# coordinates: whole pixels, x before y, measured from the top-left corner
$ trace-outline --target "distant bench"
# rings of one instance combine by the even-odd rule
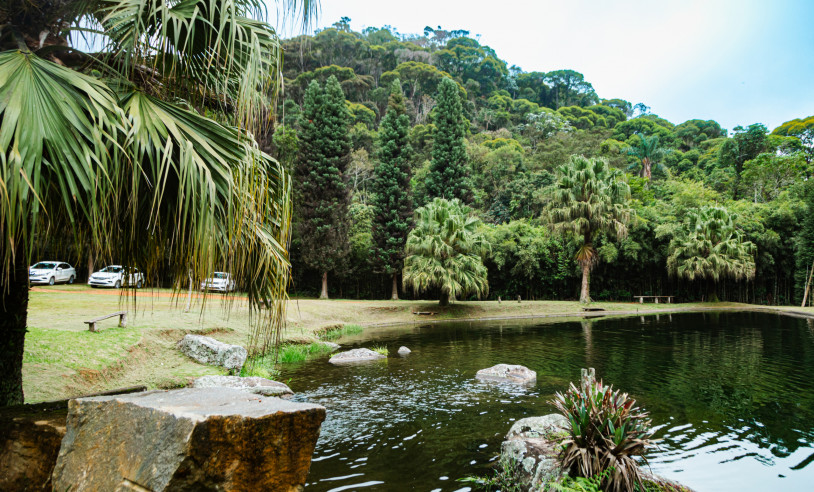
[[[672,303],[672,299],[676,296],[633,296],[634,299],[638,299],[640,304],[644,303],[644,299],[654,299],[654,302],[658,304],[660,299],[667,299],[667,303]]]
[[[113,317],[119,316],[119,327],[126,327],[127,319],[127,311],[120,311],[107,315],[103,316],[90,320],[83,322],[89,325],[89,331],[93,332],[97,332],[96,327],[96,323],[102,320]]]

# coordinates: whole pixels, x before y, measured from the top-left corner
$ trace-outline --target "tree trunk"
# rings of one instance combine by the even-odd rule
[[[450,297],[449,293],[445,292],[442,292],[440,297],[439,304],[441,306],[447,306],[449,305]]]
[[[29,296],[28,269],[23,252],[18,250],[13,267],[13,272],[9,273],[9,284],[5,285],[0,277],[0,407],[24,403],[22,380],[22,368],[27,319],[27,311]]]
[[[643,175],[646,179],[650,180],[652,175],[652,168],[651,161],[649,158],[645,158],[642,162],[643,166]]]
[[[324,271],[322,278],[322,284],[321,293],[319,299],[329,299],[328,292],[328,273]]]
[[[189,280],[188,297],[186,307],[184,311],[184,313],[188,313],[190,311],[191,307],[191,303],[193,284],[192,274],[189,270],[188,277],[189,275]]]
[[[392,278],[392,291],[391,300],[399,300],[398,291],[397,273],[393,273]]]
[[[580,299],[580,303],[586,304],[591,302],[591,299],[589,293],[590,265],[590,262],[584,261],[582,264],[582,281]]]
[[[809,294],[812,281],[812,277],[814,277],[814,263],[812,263],[811,271],[809,274],[808,279],[805,286],[803,301],[802,302],[801,307],[805,307]]]
[[[707,298],[707,302],[720,302],[717,294],[715,281],[712,279],[707,279],[707,290],[708,294]]]

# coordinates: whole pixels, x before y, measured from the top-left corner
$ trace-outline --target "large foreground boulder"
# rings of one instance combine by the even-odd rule
[[[559,414],[551,414],[546,416],[525,418],[517,421],[511,428],[501,446],[501,457],[500,462],[502,466],[516,466],[520,483],[521,490],[541,490],[543,485],[558,479],[562,474],[557,457],[559,442],[566,437],[569,427],[569,422],[565,417]]]
[[[192,387],[197,388],[205,388],[224,387],[237,389],[265,396],[284,397],[293,396],[293,392],[286,384],[279,382],[259,377],[250,377],[228,376],[211,375],[197,378],[193,381]]]
[[[293,491],[303,489],[321,424],[325,417],[325,407],[262,396],[231,388],[188,388],[172,391],[154,391],[125,395],[77,399],[70,401],[66,432],[53,474],[54,491],[98,491],[147,490],[155,492],[172,490],[201,491],[231,491],[246,490]]]
[[[182,340],[178,342],[178,348],[186,355],[200,363],[204,364],[221,366],[227,369],[236,371],[240,371],[248,355],[246,348],[240,346],[227,344],[206,336],[199,335],[187,334]]]
[[[362,362],[384,359],[387,357],[382,354],[366,348],[358,348],[336,354],[329,359],[329,362],[335,364],[342,364]]]
[[[479,370],[476,374],[476,378],[481,380],[497,382],[521,384],[526,385],[533,385],[536,381],[536,372],[520,365],[498,364],[489,368]]]
[[[55,465],[61,442],[66,431],[67,406],[48,407],[41,405],[23,405],[15,407],[0,409],[0,491],[51,491],[51,474]]]

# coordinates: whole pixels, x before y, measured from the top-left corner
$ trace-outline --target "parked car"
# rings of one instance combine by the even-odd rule
[[[64,262],[54,261],[41,261],[30,267],[29,274],[29,280],[31,284],[46,284],[53,285],[56,283],[65,283],[72,284],[76,277],[76,271],[72,266]]]
[[[214,272],[213,276],[204,280],[201,284],[201,290],[210,290],[222,292],[230,292],[235,290],[235,284],[229,273],[223,272]]]
[[[144,275],[135,268],[130,268],[119,265],[109,265],[104,268],[92,274],[87,282],[92,287],[109,287],[118,288],[132,286],[140,289],[144,284]]]

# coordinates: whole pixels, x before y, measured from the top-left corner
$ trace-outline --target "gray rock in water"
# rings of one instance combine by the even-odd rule
[[[230,388],[187,388],[173,391],[152,391],[134,394],[76,399],[70,402],[66,431],[53,474],[53,490],[89,491],[148,490],[155,492],[171,490],[263,490],[286,491],[303,489],[321,424],[325,417],[325,407],[256,395]]]
[[[476,374],[476,379],[499,382],[505,382],[528,385],[532,384],[536,382],[536,372],[520,365],[498,364],[489,368],[479,370]]]
[[[386,358],[386,356],[384,355],[366,348],[358,348],[336,354],[329,359],[329,363],[337,364],[372,361]]]
[[[412,352],[411,351],[411,350],[405,346],[403,346],[398,349],[398,354],[402,355],[406,355]]]
[[[192,387],[197,388],[204,388],[225,387],[238,389],[265,396],[271,396],[282,397],[293,396],[293,392],[286,384],[259,377],[248,377],[212,375],[196,378],[193,382]]]
[[[518,468],[519,484],[523,490],[539,490],[543,485],[559,478],[562,474],[557,457],[559,443],[564,438],[569,427],[568,419],[559,414],[551,414],[546,416],[525,418],[514,423],[501,446],[501,460],[502,466],[514,466]]]
[[[248,354],[245,348],[240,346],[227,344],[209,337],[198,335],[187,334],[177,345],[181,352],[200,363],[221,366],[228,369],[239,371],[245,362]]]

